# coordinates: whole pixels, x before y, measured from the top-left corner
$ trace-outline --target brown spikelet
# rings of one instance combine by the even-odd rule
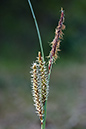
[[[31,80],[32,84],[32,89],[33,91],[32,92],[33,96],[34,104],[36,108],[36,111],[42,123],[43,119],[43,106],[42,102],[40,98],[40,91],[39,84],[40,86],[39,81],[38,67],[36,63],[33,63],[32,68],[31,66],[32,69],[31,74],[32,72],[31,78],[32,76]]]
[[[61,10],[61,15],[60,19],[58,23],[58,25],[55,31],[55,37],[51,43],[51,48],[52,48],[49,55],[50,60],[49,58],[49,65],[48,66],[49,72],[52,66],[53,62],[55,62],[58,56],[58,51],[60,51],[59,47],[60,49],[60,43],[62,38],[63,40],[63,34],[62,30],[66,29],[65,28],[65,25],[63,24],[64,22],[64,12],[62,7]]]

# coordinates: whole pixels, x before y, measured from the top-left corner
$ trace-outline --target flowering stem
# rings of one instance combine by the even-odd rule
[[[38,36],[40,45],[42,55],[43,59],[44,62],[44,55],[42,43],[41,37],[39,29],[35,15],[33,9],[32,5],[30,1],[31,0],[28,0],[28,1],[31,11],[35,24]]]
[[[42,43],[41,37],[39,29],[35,15],[33,9],[32,5],[30,1],[31,0],[28,0],[28,1],[31,11],[35,24],[38,36],[41,50],[41,52],[43,59],[43,63],[44,61],[44,55]],[[46,117],[46,105],[47,101],[46,99],[43,109],[44,107],[44,119],[42,124],[41,122],[41,129],[45,129]]]

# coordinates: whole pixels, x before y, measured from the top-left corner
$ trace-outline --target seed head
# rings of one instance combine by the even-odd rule
[[[40,82],[41,82],[41,98],[42,96],[41,100],[42,98],[42,103],[43,103],[47,100],[49,88],[48,83],[48,76],[45,64],[45,62],[43,62],[43,59],[40,52],[38,54],[37,60],[38,59],[37,61],[39,66]]]
[[[41,121],[43,121],[43,106],[42,102],[40,98],[40,94],[39,83],[40,79],[39,81],[38,67],[37,63],[33,63],[32,68],[31,66],[32,69],[31,74],[32,72],[31,78],[32,76],[31,80],[32,84],[32,91],[34,104],[36,108],[36,111]]]
[[[31,75],[32,79],[31,77],[32,87],[32,92],[33,96],[34,104],[36,108],[36,111],[41,121],[41,123],[43,122],[43,118],[44,114],[43,115],[44,111],[44,106],[46,99],[47,101],[48,96],[48,92],[49,88],[48,83],[48,76],[45,64],[44,60],[43,62],[43,57],[42,57],[40,52],[39,51],[38,56],[35,64],[34,62],[31,68],[32,68],[31,74],[33,75]]]

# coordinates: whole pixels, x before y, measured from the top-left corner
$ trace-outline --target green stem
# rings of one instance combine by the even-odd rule
[[[38,36],[40,45],[42,55],[43,59],[44,62],[44,55],[42,43],[41,37],[39,29],[35,15],[33,9],[32,5],[30,1],[31,0],[28,0],[28,1],[32,14],[35,24]]]
[[[45,129],[46,121],[46,109],[47,105],[47,101],[46,99],[44,106],[44,117],[43,126],[44,128],[42,129]]]
[[[43,124],[41,124],[41,129],[45,129],[43,127]]]
[[[44,114],[43,123],[41,125],[41,129],[45,129],[46,121],[46,109],[47,101],[45,101],[44,108]]]
[[[45,129],[46,121],[46,109],[47,105],[47,101],[46,99],[44,106],[44,119],[43,124],[43,128],[40,129]],[[48,86],[49,84],[50,78],[52,67],[53,63],[52,62],[50,72],[48,74]]]

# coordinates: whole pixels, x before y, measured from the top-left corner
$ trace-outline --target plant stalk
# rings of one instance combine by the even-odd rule
[[[46,109],[47,105],[47,101],[46,99],[44,106],[44,117],[43,126],[44,128],[42,129],[45,129],[46,121]]]
[[[44,62],[44,55],[42,43],[41,37],[39,29],[35,15],[34,11],[33,10],[32,4],[31,4],[30,0],[28,0],[28,1],[31,11],[35,24],[38,36],[40,45],[42,55],[43,59]]]

